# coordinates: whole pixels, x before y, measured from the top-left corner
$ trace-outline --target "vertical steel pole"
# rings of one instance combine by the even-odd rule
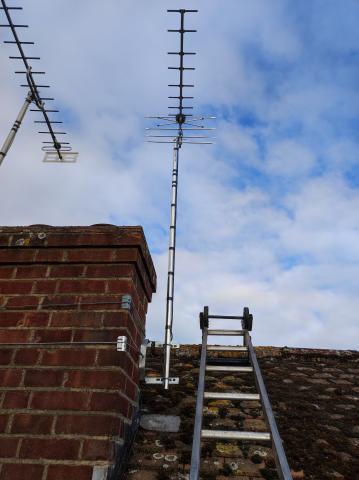
[[[176,233],[177,211],[178,172],[179,154],[179,150],[181,145],[180,138],[177,136],[173,150],[172,190],[171,205],[171,211],[170,230],[169,243],[168,266],[167,292],[166,307],[166,323],[165,330],[164,353],[165,357],[164,372],[164,387],[167,391],[169,387],[170,363],[172,336],[173,314],[174,292],[175,259],[176,247]]]
[[[13,125],[0,151],[0,167],[14,140],[23,120],[30,105],[32,103],[33,97],[31,92],[29,92],[21,109],[16,120]]]

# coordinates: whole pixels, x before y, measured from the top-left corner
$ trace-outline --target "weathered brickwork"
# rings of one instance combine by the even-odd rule
[[[32,480],[87,480],[104,478],[109,465],[113,465],[125,431],[132,419],[138,404],[139,384],[138,360],[140,346],[145,334],[145,319],[148,303],[156,286],[156,276],[143,233],[141,228],[105,226],[83,227],[58,227],[36,226],[27,228],[0,228],[0,351],[0,480],[14,480],[26,478]],[[129,337],[128,352],[117,352],[114,344],[120,335]],[[46,346],[36,346],[47,342]]]

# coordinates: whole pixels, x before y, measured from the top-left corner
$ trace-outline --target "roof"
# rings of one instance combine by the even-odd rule
[[[359,470],[357,455],[359,444],[359,429],[357,411],[359,392],[359,352],[348,351],[262,347],[256,349],[262,372],[294,479],[353,479]],[[163,433],[140,429],[135,444],[127,475],[128,480],[154,480],[187,479],[191,452],[200,346],[184,345],[173,354],[173,366],[171,375],[180,376],[180,384],[165,391],[158,386],[146,385],[142,387],[142,413],[154,413],[181,416],[181,425],[178,433]],[[277,479],[272,453],[268,445],[222,441],[203,442],[202,463],[205,480],[238,480]],[[266,431],[266,427],[259,403],[242,401],[240,404],[224,400],[208,402],[205,417],[206,425],[212,428],[253,430]],[[247,376],[235,377],[231,374],[219,376],[212,372],[207,379],[208,390],[232,390],[239,385],[241,392],[254,392],[251,379]],[[147,363],[154,372],[161,370],[162,352],[157,349],[151,351]]]

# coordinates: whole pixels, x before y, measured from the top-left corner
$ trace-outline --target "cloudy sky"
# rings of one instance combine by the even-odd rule
[[[187,57],[198,69],[186,76],[194,84],[194,113],[217,115],[215,146],[188,146],[181,149],[174,341],[195,343],[199,340],[198,312],[207,304],[214,313],[239,314],[246,304],[254,314],[254,340],[256,344],[333,348],[358,348],[359,276],[359,171],[358,167],[359,87],[359,2],[355,0],[125,0],[35,0],[27,1],[12,0],[11,5],[24,5],[24,11],[12,14],[17,22],[30,24],[30,29],[21,31],[23,40],[35,40],[36,46],[26,50],[43,58],[33,66],[45,71],[54,97],[73,148],[81,153],[77,164],[42,164],[41,139],[33,122],[37,113],[30,113],[0,171],[0,225],[27,225],[37,223],[56,225],[86,225],[100,223],[143,226],[158,272],[159,288],[150,307],[147,336],[153,339],[163,338],[171,169],[171,146],[144,143],[145,115],[167,113],[169,89],[166,85],[176,79],[176,72],[167,69],[177,58],[165,55],[176,47],[177,36],[165,30],[178,26],[178,16],[166,13],[166,8],[199,8],[199,13],[188,16],[187,28],[198,28],[198,34],[187,34],[187,49],[197,51],[197,57]],[[22,103],[25,91],[19,87],[21,79],[13,73],[18,65],[7,57],[15,52],[13,45],[0,45],[0,137],[5,137]],[[3,39],[9,38],[4,28],[0,30]]]

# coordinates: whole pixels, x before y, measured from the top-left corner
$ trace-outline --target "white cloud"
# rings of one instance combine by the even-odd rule
[[[315,165],[315,156],[312,151],[307,148],[296,141],[292,140],[282,140],[269,146],[267,157],[267,163],[266,167],[271,174],[290,177],[308,175]]]
[[[193,60],[198,69],[187,77],[194,80],[195,112],[211,108],[218,113],[217,146],[205,148],[197,146],[182,149],[180,159],[178,238],[175,341],[199,341],[198,313],[206,303],[217,313],[239,314],[245,304],[255,313],[255,342],[263,344],[357,348],[358,209],[359,198],[354,172],[350,187],[345,175],[357,165],[357,144],[353,123],[358,107],[354,69],[356,30],[351,27],[357,6],[352,2],[334,3],[326,9],[326,24],[313,3],[310,23],[301,6],[288,1],[244,0],[210,1],[188,0],[186,8],[199,8],[200,13],[188,18],[188,27],[200,30],[187,36],[187,48],[199,52]],[[170,146],[144,144],[144,115],[167,111],[169,90],[166,85],[176,77],[167,68],[176,58],[166,58],[166,52],[178,48],[176,36],[165,33],[167,28],[174,28],[178,17],[165,14],[169,1],[107,1],[103,9],[94,1],[35,0],[15,17],[30,23],[30,30],[22,33],[26,39],[37,41],[30,51],[43,56],[38,69],[47,71],[52,93],[58,101],[73,148],[81,152],[77,165],[42,165],[39,137],[29,115],[0,171],[0,223],[13,225],[41,223],[70,225],[99,223],[142,224],[154,254],[160,287],[149,310],[148,333],[151,338],[162,337],[164,317],[170,187],[172,158]],[[11,73],[18,67],[6,58],[14,49],[4,44],[0,49],[1,116],[0,135],[5,136],[22,103],[25,92],[18,87],[20,80]],[[340,37],[327,34],[337,13],[344,28]],[[171,8],[182,8],[182,2],[171,0]]]

